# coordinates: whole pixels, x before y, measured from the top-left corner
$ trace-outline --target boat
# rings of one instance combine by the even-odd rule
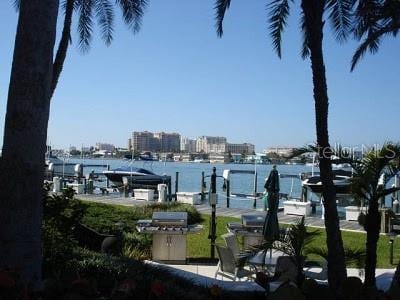
[[[210,163],[210,160],[208,159],[194,159],[193,162],[196,163]]]
[[[117,168],[116,169],[103,171],[103,175],[107,177],[114,185],[118,187],[123,186],[124,177],[126,177],[129,185],[133,188],[146,188],[157,189],[157,185],[163,183],[170,184],[171,180],[171,177],[166,175],[158,175],[146,169],[128,166]]]
[[[154,155],[150,152],[144,152],[139,155],[139,160],[146,161],[157,161],[158,159],[156,155]]]
[[[350,194],[351,190],[350,189],[352,172],[345,170],[339,169],[332,171],[334,176],[333,181],[334,187],[335,185],[336,194]],[[316,194],[322,194],[323,187],[319,173],[315,173],[310,176],[310,173],[303,173],[301,177],[302,181],[302,187],[306,187]]]

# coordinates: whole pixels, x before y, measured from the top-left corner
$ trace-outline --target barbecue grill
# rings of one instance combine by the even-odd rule
[[[264,238],[263,234],[262,234],[264,222],[266,217],[266,213],[258,213],[256,214],[248,214],[242,215],[241,219],[241,223],[235,222],[237,223],[228,223],[227,225],[228,231],[233,233],[243,238],[244,248],[249,248],[250,245],[260,244],[263,242]]]
[[[137,230],[142,233],[153,234],[152,258],[156,261],[164,261],[170,263],[186,263],[186,241],[188,233],[197,233],[202,229],[202,225],[188,225],[187,218],[188,220],[187,212],[154,212],[151,220],[139,220],[137,223]]]

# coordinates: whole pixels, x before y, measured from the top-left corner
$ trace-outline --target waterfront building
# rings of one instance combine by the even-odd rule
[[[255,151],[255,145],[250,143],[234,144],[236,143],[227,143],[227,147],[226,151],[232,153],[240,153],[253,154]]]
[[[192,153],[196,152],[196,140],[184,137],[181,137],[180,150],[182,152],[188,153]]]
[[[154,138],[155,138],[159,140],[159,144],[160,150],[158,151],[167,152],[180,152],[180,146],[181,138],[180,134],[176,133],[170,133],[160,132],[154,134]]]
[[[268,163],[269,160],[268,159],[266,155],[267,154],[261,153],[256,153],[253,155],[248,155],[241,160],[246,163],[252,163],[263,164]]]
[[[279,146],[275,147],[270,147],[264,150],[264,152],[266,155],[270,155],[272,154],[280,156],[290,156],[296,148],[294,147],[284,147]]]
[[[228,153],[212,153],[214,154],[210,154],[209,157],[210,163],[228,163],[232,160],[231,159]]]
[[[209,153],[223,153],[227,152],[226,148],[227,144],[227,140],[226,137],[216,137],[206,136],[202,136],[197,138],[196,143],[196,152]]]
[[[160,140],[157,138],[153,136],[155,135],[151,132],[146,131],[140,132],[135,131],[132,135],[133,144],[132,142],[133,150],[136,151],[141,152],[145,151],[156,152],[160,151]]]
[[[155,133],[147,131],[136,131],[132,133],[132,138],[128,140],[128,146],[131,151],[146,152],[180,152],[180,143],[181,139],[180,134],[176,133],[171,133],[161,132]]]
[[[107,143],[103,143],[97,142],[99,143],[96,143],[95,149],[98,151],[103,151],[103,150],[107,152],[114,152],[115,150],[115,145]]]
[[[240,153],[231,153],[231,158],[232,162],[237,163],[241,162],[242,160],[242,154]]]

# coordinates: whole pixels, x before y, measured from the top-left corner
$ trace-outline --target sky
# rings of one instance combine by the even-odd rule
[[[105,141],[125,148],[132,131],[177,132],[183,136],[194,138],[201,135],[226,136],[231,143],[249,142],[255,144],[258,151],[271,146],[301,146],[315,141],[315,122],[311,72],[309,60],[302,61],[300,54],[301,37],[299,30],[298,6],[293,10],[283,40],[283,56],[280,60],[273,51],[268,33],[266,1],[233,0],[224,22],[224,36],[218,39],[214,25],[214,0],[150,0],[144,16],[141,31],[135,35],[122,23],[118,7],[116,11],[114,41],[108,48],[101,40],[98,27],[94,27],[94,37],[90,51],[85,55],[79,51],[75,19],[71,44],[57,90],[52,100],[47,142],[54,148],[82,147]],[[350,59],[357,44],[354,40],[342,45],[336,42],[329,26],[325,26],[324,51],[328,85],[330,142],[354,146],[399,140],[400,84],[399,38],[388,37],[383,41],[378,54],[365,56],[354,72],[350,73]],[[0,1],[1,44],[0,48],[0,137],[2,142],[8,89],[15,35],[17,16],[11,0]]]

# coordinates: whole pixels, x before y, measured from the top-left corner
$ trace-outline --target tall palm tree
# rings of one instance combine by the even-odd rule
[[[354,31],[355,38],[360,41],[362,41],[356,50],[353,56],[351,66],[351,71],[353,71],[359,61],[365,54],[368,50],[371,54],[375,54],[379,49],[382,38],[391,35],[396,37],[400,29],[400,1],[396,0],[358,0],[358,4],[355,12],[356,20]]]
[[[354,172],[352,180],[352,192],[355,197],[366,201],[368,209],[364,226],[367,233],[365,271],[365,286],[375,286],[375,273],[377,257],[377,243],[379,239],[380,225],[379,200],[399,189],[397,188],[385,188],[386,183],[397,174],[400,172],[400,144],[387,143],[379,149],[374,149],[370,151],[360,160],[356,160],[352,162]],[[383,178],[383,185],[379,184]]]
[[[13,267],[19,270],[23,282],[28,283],[34,288],[38,287],[41,276],[42,247],[41,238],[44,154],[46,147],[46,140],[50,101],[50,86],[52,75],[53,52],[56,34],[56,26],[59,2],[55,0],[21,0],[8,96],[2,155],[0,164],[0,268]]]
[[[346,277],[346,271],[343,244],[339,226],[339,221],[335,198],[331,160],[331,154],[328,131],[328,101],[326,77],[322,45],[323,41],[324,13],[331,23],[338,41],[344,41],[351,29],[351,14],[353,1],[349,0],[303,0],[298,2],[287,0],[272,0],[267,6],[269,13],[269,27],[274,48],[280,58],[282,54],[281,47],[282,33],[286,26],[290,10],[290,6],[300,2],[301,14],[301,29],[303,36],[302,59],[310,58],[314,89],[317,142],[319,153],[321,178],[323,185],[323,201],[325,208],[325,226],[327,235],[328,257],[328,274],[330,287],[335,291],[337,298],[342,298],[342,286]],[[215,5],[216,13],[216,29],[219,36],[223,34],[223,22],[225,13],[231,4],[231,0],[217,0]]]
[[[19,18],[11,74],[4,131],[3,147],[0,167],[0,268],[11,266],[22,270],[21,278],[33,286],[38,286],[41,278],[42,247],[41,242],[43,170],[46,147],[47,131],[50,107],[50,100],[55,89],[64,63],[69,44],[73,10],[78,11],[78,29],[81,49],[86,52],[89,47],[92,35],[93,19],[97,18],[102,34],[103,39],[108,45],[112,40],[114,14],[111,0],[67,0],[63,2],[65,13],[64,26],[60,43],[55,59],[53,57],[59,4],[59,0],[16,0],[15,4],[19,10]],[[139,31],[141,18],[147,2],[146,0],[116,0],[116,4],[121,7],[125,23],[135,32]]]
[[[114,24],[114,8],[111,0],[63,0],[62,7],[65,14],[62,32],[60,40],[53,65],[53,72],[51,88],[51,97],[53,95],[58,83],[60,75],[62,71],[71,39],[71,34],[72,18],[75,10],[78,14],[78,25],[79,47],[82,52],[86,52],[90,49],[90,45],[92,38],[94,18],[96,19],[101,31],[101,38],[108,47],[113,40]],[[115,5],[120,7],[125,24],[131,29],[134,34],[139,32],[144,11],[147,6],[148,0],[116,0]],[[18,10],[21,0],[15,0],[14,5]]]

